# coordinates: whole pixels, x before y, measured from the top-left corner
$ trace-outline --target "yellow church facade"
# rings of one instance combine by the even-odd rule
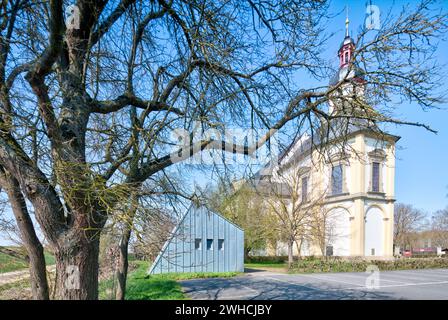
[[[300,210],[308,211],[317,210],[325,221],[326,234],[324,254],[342,257],[362,257],[386,259],[393,257],[394,194],[395,160],[395,144],[400,137],[381,134],[360,128],[344,136],[344,143],[333,142],[331,148],[324,153],[319,148],[300,151],[308,140],[297,141],[272,172],[271,182],[289,185],[296,194],[290,201],[302,201]],[[311,234],[305,234],[302,239],[297,239],[301,246],[300,251],[295,245],[293,254],[305,256],[314,255],[322,255],[322,249]],[[286,254],[286,245],[279,243],[275,251],[269,250],[271,254]]]

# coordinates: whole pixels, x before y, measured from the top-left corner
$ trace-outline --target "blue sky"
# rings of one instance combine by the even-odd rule
[[[402,136],[397,145],[396,160],[396,172],[395,189],[397,202],[401,202],[411,204],[429,214],[437,210],[448,207],[448,104],[439,105],[437,110],[423,111],[419,105],[407,103],[395,106],[395,114],[402,120],[423,123],[428,125],[439,133],[435,134],[427,131],[423,128],[411,126],[389,126],[388,131],[392,134]],[[350,30],[351,34],[356,40],[356,32],[365,20],[366,5],[371,1],[354,0],[350,1],[342,0],[333,0],[330,9],[331,13],[336,15],[328,25],[332,28],[327,31],[337,33],[330,39],[323,54],[324,58],[334,60],[334,66],[338,65],[337,51],[345,33],[345,7],[349,6]],[[392,15],[398,14],[402,9],[404,5],[410,5],[418,3],[418,1],[376,1],[372,0],[371,3],[378,6],[381,12],[387,13],[391,10]],[[210,186],[216,178],[216,174],[209,172],[203,172],[202,174],[193,176],[196,184],[203,186]],[[440,63],[448,65],[448,42],[444,42],[439,45],[437,59]],[[448,93],[448,83],[441,83],[441,90]],[[448,10],[448,1],[440,1],[439,5],[443,5],[444,9]],[[319,83],[311,79],[307,83],[308,87]],[[303,81],[303,74],[296,75],[297,81]]]

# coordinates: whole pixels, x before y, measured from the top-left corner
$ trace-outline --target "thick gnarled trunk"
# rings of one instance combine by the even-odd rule
[[[56,263],[56,299],[63,300],[94,300],[98,299],[98,280],[99,258],[99,238],[91,239],[81,236],[81,239],[68,239],[63,248],[59,248],[55,253]]]

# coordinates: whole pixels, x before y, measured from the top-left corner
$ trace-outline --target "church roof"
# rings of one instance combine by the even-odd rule
[[[354,39],[352,37],[348,36],[347,35],[341,43],[340,48],[341,48],[345,45],[349,44],[353,44],[354,45],[355,43]]]
[[[351,71],[348,66],[346,66],[341,68],[330,78],[329,85],[332,86],[336,85],[337,83],[345,78],[348,80],[353,79],[364,80],[365,71],[357,65],[350,67]],[[351,72],[350,73],[347,77],[347,72]]]
[[[391,138],[395,141],[399,141],[400,137],[388,133],[381,130],[369,120],[363,119],[358,119],[336,118],[331,120],[331,123],[326,125],[324,130],[321,126],[314,135],[309,137],[306,142],[302,142],[301,147],[296,149],[292,155],[284,162],[283,161],[289,151],[294,150],[294,146],[297,142],[295,139],[279,158],[278,165],[282,166],[286,166],[290,163],[309,153],[312,149],[316,149],[323,144],[331,143],[341,138],[347,138],[350,136],[360,133],[364,133],[376,135],[379,135],[385,138]],[[328,128],[332,128],[329,131]]]

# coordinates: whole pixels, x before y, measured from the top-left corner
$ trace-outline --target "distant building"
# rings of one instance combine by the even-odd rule
[[[170,239],[166,242],[158,256],[151,267],[148,273],[153,274],[179,272],[244,272],[244,233],[242,229],[220,215],[202,206],[198,207],[192,205],[181,219],[173,231]]]

